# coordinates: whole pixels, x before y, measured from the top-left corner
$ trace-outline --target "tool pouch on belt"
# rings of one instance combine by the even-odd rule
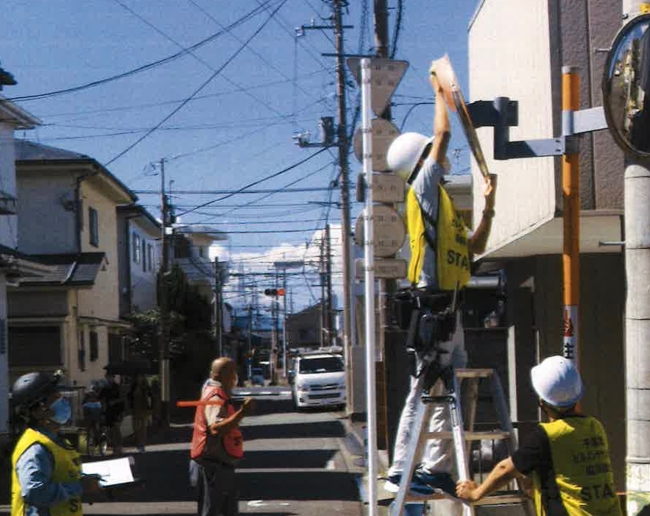
[[[416,351],[421,352],[429,351],[438,342],[445,342],[451,340],[456,330],[456,313],[449,308],[439,312],[434,312],[427,309],[421,316],[418,327],[418,337],[416,340]]]

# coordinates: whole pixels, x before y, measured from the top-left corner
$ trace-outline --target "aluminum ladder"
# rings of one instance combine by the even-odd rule
[[[404,512],[407,503],[421,503],[424,512],[425,505],[435,508],[435,501],[450,500],[457,502],[462,509],[463,516],[474,516],[474,506],[516,504],[520,505],[527,516],[532,516],[534,512],[530,501],[524,494],[522,485],[518,482],[516,492],[505,494],[494,494],[474,503],[466,502],[453,497],[441,490],[434,490],[433,494],[427,495],[417,494],[410,491],[411,479],[428,439],[452,439],[454,443],[454,459],[458,480],[466,480],[471,478],[468,459],[471,442],[483,440],[506,441],[510,453],[516,449],[517,443],[504,394],[498,375],[494,369],[456,369],[453,373],[448,370],[446,381],[447,392],[440,395],[431,395],[422,392],[426,375],[420,375],[417,386],[418,396],[422,401],[418,406],[415,418],[413,438],[410,442],[398,492],[389,509],[389,516],[402,516],[413,511]],[[479,384],[480,380],[489,380],[491,396],[500,426],[498,430],[478,432],[473,430],[478,399]],[[428,432],[428,424],[436,404],[443,404],[448,407],[451,425],[451,431]],[[468,430],[465,429],[461,404],[461,382],[466,384]]]

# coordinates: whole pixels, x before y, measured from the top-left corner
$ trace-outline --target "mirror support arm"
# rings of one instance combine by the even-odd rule
[[[545,139],[509,141],[509,127],[518,125],[518,102],[511,100],[507,97],[496,97],[493,102],[485,101],[478,101],[467,104],[467,109],[475,127],[494,127],[494,159],[503,160],[551,156],[561,156],[568,152],[576,152],[579,134],[606,129],[607,124],[602,106],[573,112],[573,129],[571,135]]]

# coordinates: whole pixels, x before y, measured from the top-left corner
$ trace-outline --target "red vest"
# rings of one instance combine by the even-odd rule
[[[195,460],[202,458],[214,459],[231,462],[240,459],[243,455],[243,435],[238,427],[232,428],[228,433],[222,436],[217,435],[215,436],[210,435],[205,414],[205,405],[199,405],[196,409],[194,421],[194,426],[191,447],[191,458]],[[236,412],[228,396],[220,386],[208,386],[204,388],[200,401],[208,401],[216,397],[222,399],[227,408],[227,418]],[[210,445],[208,453],[206,450],[206,445],[208,441],[208,437],[215,440],[215,446]]]

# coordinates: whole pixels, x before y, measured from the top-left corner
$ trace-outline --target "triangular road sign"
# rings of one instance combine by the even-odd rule
[[[371,62],[371,106],[374,113],[379,117],[384,112],[388,105],[391,97],[402,78],[409,64],[407,61],[386,59],[384,58],[370,58]],[[349,57],[347,61],[348,66],[357,83],[361,85],[361,78],[360,57]]]

